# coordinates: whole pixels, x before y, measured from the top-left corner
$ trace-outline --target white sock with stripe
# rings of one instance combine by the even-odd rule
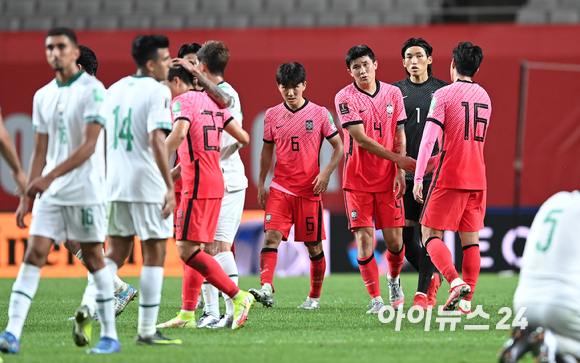
[[[163,267],[144,266],[141,271],[139,290],[140,288],[139,302],[138,335],[144,338],[154,335],[156,331],[156,326],[161,298],[161,293],[163,281]]]
[[[37,291],[40,278],[40,268],[36,266],[27,264],[23,262],[21,266],[15,282],[13,285],[8,313],[9,321],[5,330],[9,332],[19,339],[32,301]]]
[[[234,256],[230,250],[226,252],[222,252],[218,254],[214,257],[220,265],[224,271],[233,281],[238,286],[238,271]],[[226,308],[226,316],[233,317],[234,313],[234,305],[232,299],[225,294],[223,294],[224,296]]]
[[[113,283],[109,269],[105,267],[93,273],[94,284],[96,288],[96,303],[101,325],[101,337],[106,337],[118,340],[115,321],[115,305]]]

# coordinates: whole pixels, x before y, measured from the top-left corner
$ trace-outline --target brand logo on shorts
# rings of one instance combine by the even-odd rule
[[[313,120],[307,120],[306,123],[306,130],[308,131],[312,131],[313,129]]]
[[[356,220],[358,216],[357,210],[352,210],[351,213],[351,219]]]
[[[271,220],[271,215],[269,212],[266,216],[266,222],[270,222]]]
[[[387,104],[387,107],[386,105],[388,115],[392,115],[393,113],[394,108],[392,104]]]
[[[339,106],[339,108],[341,115],[349,114],[350,111],[349,110],[348,103],[340,103]]]

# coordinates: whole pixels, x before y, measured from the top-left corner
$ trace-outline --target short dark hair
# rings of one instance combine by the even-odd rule
[[[178,58],[183,58],[187,55],[192,54],[196,54],[199,50],[201,47],[201,45],[197,43],[192,43],[190,44],[185,44],[180,47],[178,54]]]
[[[347,67],[350,69],[351,62],[357,59],[362,57],[367,56],[373,61],[371,62],[375,62],[375,56],[371,48],[366,45],[358,45],[356,46],[352,46],[347,53],[345,60]]]
[[[98,66],[98,61],[96,56],[94,52],[88,47],[84,45],[79,45],[80,55],[77,60],[77,64],[81,65],[84,70],[89,74],[95,77],[97,72]]]
[[[483,52],[481,47],[473,45],[471,42],[460,42],[453,50],[453,60],[455,61],[455,65],[457,73],[468,77],[472,77],[477,71],[483,59]]]
[[[140,35],[136,37],[133,41],[132,46],[132,55],[134,60],[136,64],[139,68],[143,68],[149,60],[156,61],[158,56],[158,49],[169,48],[169,41],[167,37],[163,35],[157,34],[152,34],[150,35]]]
[[[193,75],[184,68],[181,66],[178,66],[170,68],[168,79],[170,82],[176,77],[177,77],[183,81],[184,83],[188,85],[193,86],[193,79],[194,79]]]
[[[63,27],[58,27],[52,29],[47,33],[46,38],[53,36],[64,35],[69,38],[72,43],[73,43],[75,47],[78,45],[77,38],[73,30]]]
[[[211,40],[204,43],[200,50],[196,53],[199,61],[205,63],[207,67],[209,72],[213,75],[219,76],[223,77],[226,67],[229,61],[230,55],[229,51],[227,47],[224,42]]]
[[[288,86],[300,84],[306,82],[306,74],[305,69],[302,64],[295,62],[291,63],[285,63],[280,65],[277,70],[276,75],[276,80],[278,85]]]
[[[403,45],[401,53],[404,60],[405,58],[405,54],[407,50],[411,47],[417,46],[422,48],[425,52],[427,57],[431,56],[433,52],[433,48],[422,38],[409,38]],[[430,77],[432,74],[432,66],[430,63],[427,68],[427,72]],[[411,75],[410,74],[407,70],[407,75]]]

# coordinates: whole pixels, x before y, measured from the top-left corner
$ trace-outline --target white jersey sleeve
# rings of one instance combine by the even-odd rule
[[[105,97],[106,91],[102,83],[100,82],[93,82],[90,87],[85,88],[85,94],[83,98],[83,102],[85,106],[83,112],[82,116],[85,123],[97,122],[104,126],[106,122],[103,118],[99,116],[99,112]]]
[[[161,84],[150,94],[149,103],[149,110],[147,120],[147,131],[150,133],[157,129],[161,129],[171,131],[172,129],[172,123],[170,107],[171,103],[171,91],[167,86]]]
[[[48,134],[48,128],[46,122],[43,118],[41,111],[40,102],[40,97],[39,93],[43,90],[39,90],[34,96],[33,101],[33,113],[32,122],[33,128],[35,132],[44,134]]]

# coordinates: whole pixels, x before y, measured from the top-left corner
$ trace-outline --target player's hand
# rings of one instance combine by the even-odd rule
[[[394,179],[394,181],[393,192],[397,192],[395,199],[400,199],[405,193],[406,187],[405,176],[405,172],[403,171],[399,171]],[[398,193],[397,191],[398,188]]]
[[[413,192],[414,198],[418,203],[422,204],[424,203],[423,198],[423,184],[421,183],[415,183],[413,188]]]
[[[436,166],[437,162],[438,156],[434,156],[430,158],[429,159],[425,172],[425,175],[428,174],[434,170]]]
[[[168,190],[165,196],[165,202],[164,206],[162,210],[162,215],[163,219],[167,219],[171,214],[174,210],[176,205],[175,194],[175,193],[172,187],[171,190]]]
[[[198,67],[187,60],[182,58],[175,58],[171,61],[173,61],[173,66],[181,66],[190,73],[195,76],[197,76],[200,72]]]
[[[29,199],[25,196],[21,196],[20,201],[20,202],[16,211],[16,223],[18,227],[22,229],[27,228],[27,226],[24,222],[24,217],[28,214],[29,208]]]
[[[266,206],[266,192],[264,186],[259,186],[258,189],[258,193],[257,200],[258,198],[258,203],[263,210],[265,210]]]
[[[20,170],[16,173],[12,172],[12,175],[17,184],[18,188],[16,192],[16,195],[21,196],[25,194],[26,188],[26,177],[25,173],[21,170]]]
[[[402,169],[406,171],[415,174],[416,160],[410,157],[404,157],[400,157],[399,161],[397,162],[397,166]]]
[[[315,179],[311,184],[315,184],[313,190],[315,195],[316,194],[320,194],[326,192],[329,183],[330,175],[328,175],[323,171],[317,175]]]
[[[50,186],[54,179],[48,174],[42,177],[38,177],[31,182],[28,186],[26,190],[26,195],[30,198],[35,198],[37,194],[42,195]]]
[[[171,170],[171,176],[174,183],[181,178],[181,164],[178,164],[177,166],[172,169]]]

